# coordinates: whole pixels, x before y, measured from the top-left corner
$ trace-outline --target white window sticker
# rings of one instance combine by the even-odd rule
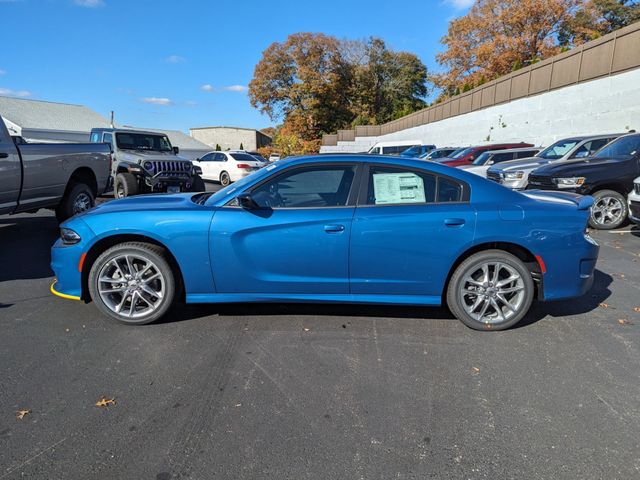
[[[393,173],[373,174],[373,183],[375,200],[375,204],[426,203],[425,191],[423,179],[414,173],[405,172],[403,173]]]

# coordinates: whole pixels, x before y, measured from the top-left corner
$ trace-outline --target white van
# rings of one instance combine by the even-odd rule
[[[424,143],[420,140],[400,140],[402,141],[397,141],[379,142],[372,146],[367,153],[372,154],[400,155],[400,153],[409,148],[415,146],[420,146]]]

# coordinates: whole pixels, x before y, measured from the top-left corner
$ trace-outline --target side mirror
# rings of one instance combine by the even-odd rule
[[[197,166],[193,166],[194,173],[197,175],[202,175],[203,172],[202,171],[201,167]]]
[[[174,154],[177,155],[179,154],[179,147],[175,146],[174,145],[173,150]]]
[[[249,193],[243,193],[238,196],[237,199],[240,206],[245,209],[250,210],[259,208],[259,206],[251,196]]]
[[[487,165],[493,165],[495,162],[493,160],[489,160],[487,163]]]
[[[587,151],[580,151],[575,154],[575,158],[583,158],[589,156],[589,152]]]

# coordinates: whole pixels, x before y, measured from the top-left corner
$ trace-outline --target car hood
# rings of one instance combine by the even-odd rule
[[[595,170],[599,170],[617,164],[622,161],[628,160],[628,157],[608,157],[602,158],[589,157],[581,159],[576,159],[567,161],[550,163],[536,169],[535,175],[550,176],[561,175],[566,174],[573,175],[577,173],[588,173]]]
[[[195,193],[182,193],[178,194],[159,194],[139,195],[111,201],[102,204],[95,207],[83,215],[97,215],[118,212],[147,211],[154,210],[177,210],[201,208],[202,206],[193,202],[191,198],[198,194]]]
[[[147,152],[139,150],[126,151],[120,150],[118,153],[118,160],[132,162],[149,161],[153,161],[157,160],[162,161],[190,161],[186,158],[181,156],[177,156],[171,152],[167,152],[151,151]]]
[[[529,157],[525,158],[507,161],[491,167],[491,172],[501,172],[519,170],[529,170],[534,169],[540,166],[551,162],[551,160],[544,159],[539,157]]]

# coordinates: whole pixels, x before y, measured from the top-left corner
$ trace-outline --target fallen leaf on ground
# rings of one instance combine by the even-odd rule
[[[96,402],[95,406],[100,407],[106,407],[110,405],[114,405],[117,403],[116,402],[115,398],[113,398],[109,399],[103,396],[98,402]]]
[[[66,327],[65,332],[69,332],[70,330],[71,329],[67,328]]]
[[[20,420],[22,420],[27,414],[31,413],[31,410],[27,409],[23,409],[16,412],[16,418]]]
[[[311,329],[307,328],[302,329],[306,332],[307,332]]]
[[[640,313],[640,307],[636,307],[635,306],[634,311]]]
[[[239,403],[235,405],[235,407],[239,407],[243,405],[240,403]]]
[[[474,373],[478,373],[480,372],[480,368],[474,367],[472,367],[472,369]]]
[[[599,306],[603,308],[608,308],[609,306],[608,304],[604,303],[600,303]]]

